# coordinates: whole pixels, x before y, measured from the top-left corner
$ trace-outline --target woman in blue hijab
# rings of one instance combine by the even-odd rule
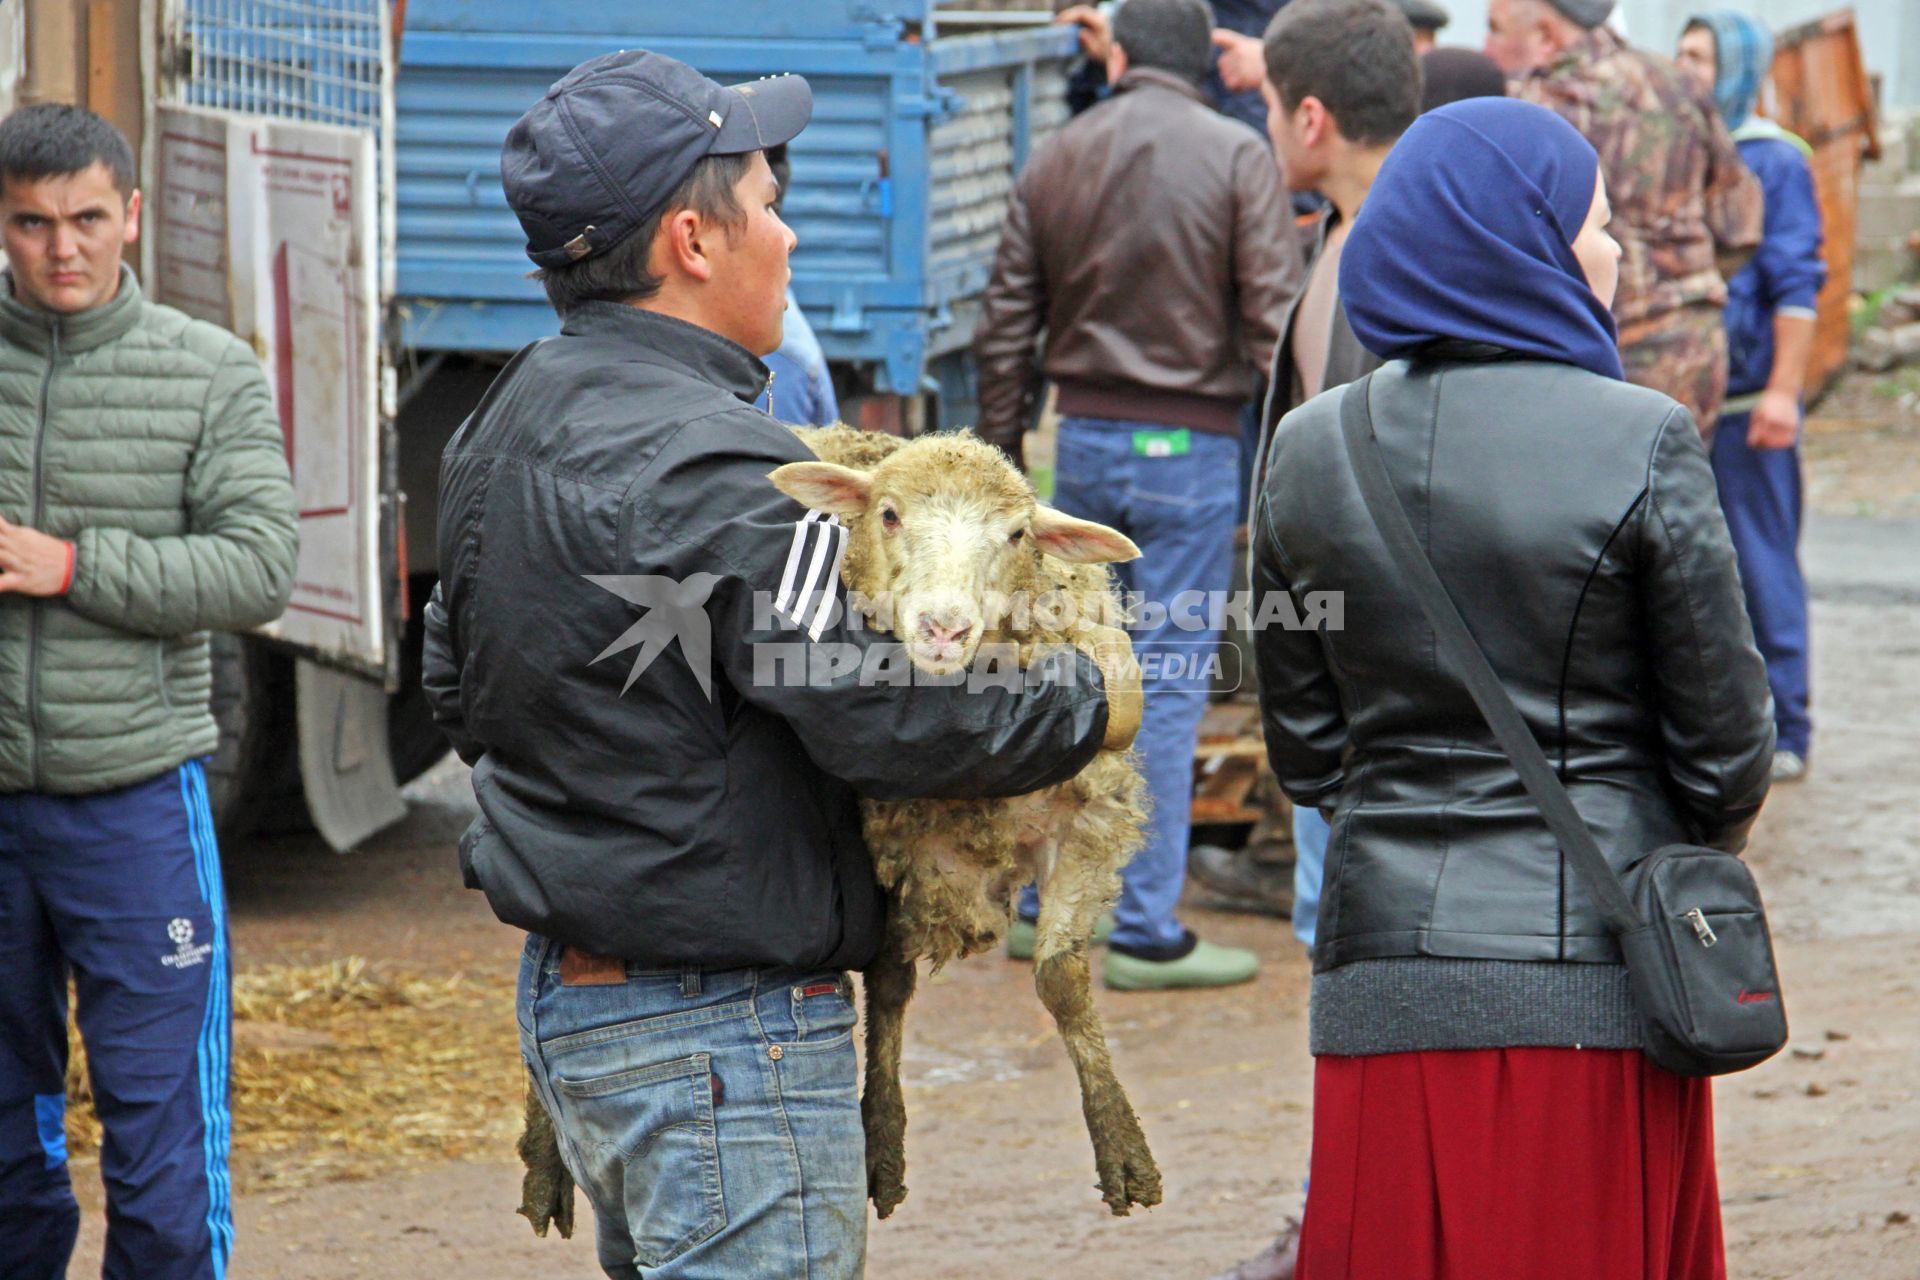
[[[1263,629],[1256,640],[1265,741],[1277,778],[1294,803],[1331,813],[1332,831],[1314,953],[1310,1041],[1316,1064],[1311,1178],[1297,1275],[1309,1279],[1554,1276],[1557,1280],[1701,1280],[1724,1276],[1708,1082],[1669,1074],[1649,1062],[1617,945],[1437,641],[1366,508],[1347,449],[1341,387],[1305,403],[1279,424],[1254,523],[1255,589],[1292,595],[1292,610],[1339,599],[1339,621],[1316,630]],[[1772,740],[1768,693],[1704,448],[1690,412],[1666,395],[1624,381],[1610,305],[1619,267],[1596,152],[1554,112],[1511,100],[1473,99],[1421,116],[1388,156],[1355,221],[1340,267],[1340,293],[1359,341],[1388,363],[1353,390],[1400,502],[1447,592],[1616,870],[1670,842],[1740,849],[1767,789]]]
[[[1604,230],[1609,215],[1596,150],[1571,126],[1547,109],[1501,99],[1469,99],[1422,116],[1381,168],[1342,258],[1340,287],[1355,333],[1370,351],[1387,358],[1413,355],[1436,342],[1472,343],[1572,364],[1609,378],[1623,379],[1616,327],[1609,309],[1618,277],[1619,247]]]

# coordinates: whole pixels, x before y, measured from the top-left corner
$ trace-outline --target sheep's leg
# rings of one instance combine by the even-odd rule
[[[1112,896],[1112,860],[1063,848],[1042,888],[1036,947],[1036,985],[1040,998],[1054,1019],[1077,1073],[1103,1199],[1115,1215],[1126,1216],[1132,1203],[1150,1207],[1161,1201],[1161,1179],[1137,1117],[1115,1073],[1091,994],[1088,942],[1096,920]]]
[[[907,1122],[900,1072],[903,1043],[904,1014],[915,988],[916,974],[913,958],[903,958],[900,942],[889,933],[878,956],[865,973],[866,1011],[866,1053],[862,1111],[865,1139],[868,1194],[880,1218],[887,1218],[906,1196],[904,1139]]]

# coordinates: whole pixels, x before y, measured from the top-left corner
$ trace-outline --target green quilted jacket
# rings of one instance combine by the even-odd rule
[[[297,520],[280,430],[260,363],[248,346],[224,330],[144,299],[131,273],[123,268],[121,288],[108,304],[73,316],[39,311],[13,297],[10,276],[0,286],[0,517],[75,543],[74,574],[66,596],[40,599],[0,592],[0,792],[87,793],[139,782],[213,749],[218,735],[209,709],[210,671],[207,631],[251,628],[278,617],[289,598],[296,560]]]

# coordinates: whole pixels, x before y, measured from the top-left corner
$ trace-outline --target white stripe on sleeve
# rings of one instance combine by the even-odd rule
[[[824,512],[810,511],[804,520],[795,524],[793,539],[786,562],[779,592],[775,602],[775,608],[782,611],[788,611],[793,604],[792,595],[800,562],[812,532],[825,516]]]
[[[835,521],[832,528],[836,544],[831,567],[824,584],[821,599],[806,630],[811,639],[818,641],[829,620],[836,597],[836,585],[839,580],[843,562],[850,543],[850,530]]]
[[[840,527],[837,520],[830,518],[826,524],[819,526],[821,533],[814,541],[814,551],[807,568],[804,584],[792,605],[791,616],[797,624],[801,624],[808,611],[815,592],[823,582],[822,574],[829,551],[835,540],[832,530]],[[828,583],[828,595],[832,586]]]

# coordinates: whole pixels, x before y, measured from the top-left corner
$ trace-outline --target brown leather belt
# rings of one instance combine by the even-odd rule
[[[563,949],[560,959],[560,979],[563,986],[615,985],[624,983],[627,977],[625,961],[619,957],[598,955],[569,946]]]

